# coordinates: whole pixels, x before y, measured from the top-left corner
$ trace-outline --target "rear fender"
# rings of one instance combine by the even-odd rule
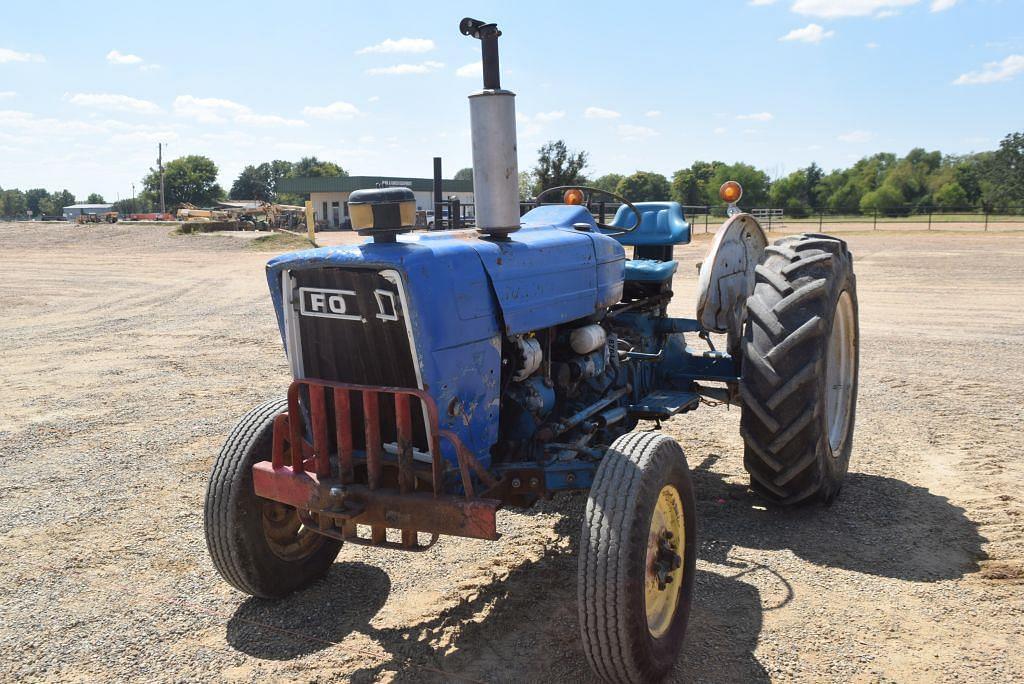
[[[697,318],[702,329],[708,332],[729,333],[738,338],[742,331],[742,325],[746,316],[746,301],[754,287],[755,268],[761,261],[768,241],[760,225],[753,216],[743,213],[729,217],[716,233],[708,253],[701,266],[698,284]]]

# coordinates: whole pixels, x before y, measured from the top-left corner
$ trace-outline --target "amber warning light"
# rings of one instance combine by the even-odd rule
[[[742,187],[737,181],[726,181],[720,188],[719,193],[720,199],[729,204],[735,204],[742,198]]]
[[[718,196],[722,198],[722,202],[726,202],[729,204],[736,204],[743,195],[743,189],[741,185],[734,180],[726,180],[718,190]]]
[[[584,193],[579,189],[574,188],[567,190],[564,194],[564,203],[570,205],[582,205],[584,201]]]

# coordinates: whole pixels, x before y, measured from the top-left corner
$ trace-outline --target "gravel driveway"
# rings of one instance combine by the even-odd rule
[[[167,236],[166,229],[124,226],[58,226],[40,233],[24,225],[0,224],[0,363],[6,400],[0,405],[0,680],[155,681],[591,681],[579,642],[575,600],[575,551],[585,495],[561,495],[528,512],[502,511],[499,543],[446,538],[425,553],[409,554],[346,546],[326,581],[276,604],[247,598],[220,581],[207,558],[202,528],[202,497],[212,459],[237,416],[286,388],[288,377],[261,266],[268,257],[234,236]],[[846,233],[856,258],[863,338],[858,420],[850,476],[832,507],[792,511],[768,508],[745,488],[737,409],[706,408],[663,425],[682,444],[696,477],[701,543],[695,603],[685,650],[674,673],[675,681],[1024,681],[1024,532],[1022,411],[1024,370],[1024,235]],[[703,239],[681,250],[675,315],[692,315],[695,269],[708,243]]]

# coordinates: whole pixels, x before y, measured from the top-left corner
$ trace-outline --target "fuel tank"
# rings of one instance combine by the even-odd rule
[[[483,466],[488,468],[499,425],[502,334],[524,333],[585,318],[619,301],[622,293],[624,250],[615,240],[597,232],[589,213],[578,207],[553,205],[536,209],[523,217],[523,228],[503,240],[482,239],[474,230],[400,235],[397,242],[321,248],[277,256],[267,264],[267,276],[278,324],[294,376],[363,384],[415,387],[428,391],[437,404],[441,427],[455,432]],[[444,456],[454,464],[455,453],[446,446]],[[592,231],[572,227],[586,222]]]

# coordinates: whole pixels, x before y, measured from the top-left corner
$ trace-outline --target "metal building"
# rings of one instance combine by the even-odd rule
[[[308,195],[313,204],[316,221],[324,222],[333,227],[341,226],[349,214],[347,201],[350,193],[356,190],[383,187],[407,187],[414,191],[418,211],[433,211],[433,179],[424,178],[369,176],[327,177],[306,177],[283,179],[278,182],[277,191],[281,193]],[[461,180],[443,179],[442,192],[445,199],[456,198],[463,204],[471,204],[473,200],[473,184],[471,180]]]
[[[63,207],[62,212],[63,218],[67,221],[74,222],[79,215],[97,214],[101,214],[112,211],[113,204],[76,204]]]

